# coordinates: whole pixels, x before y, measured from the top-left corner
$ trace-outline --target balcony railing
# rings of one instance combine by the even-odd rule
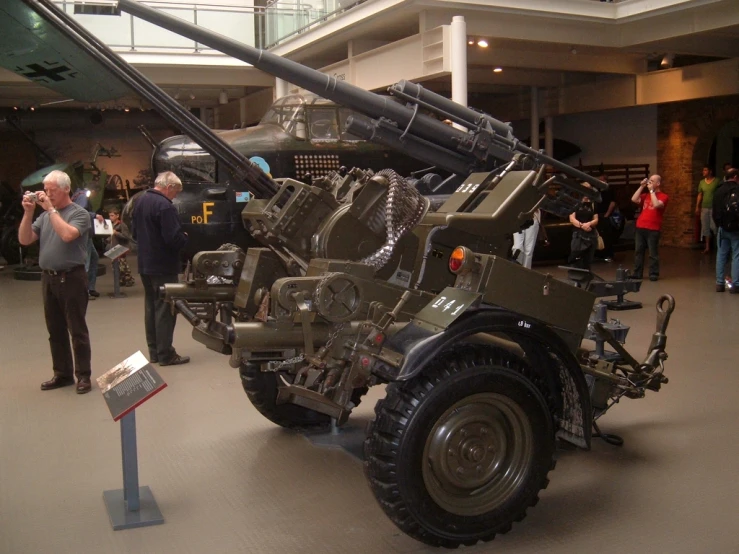
[[[265,49],[276,45],[287,38],[296,35],[324,22],[345,10],[347,6],[355,4],[357,0],[292,0],[288,2],[272,2],[267,7],[249,6],[244,7],[202,4],[182,4],[153,0],[145,0],[145,4],[194,24],[217,32],[230,38],[249,45]],[[57,6],[76,20],[110,47],[118,51],[132,51],[166,53],[215,53],[212,49],[125,13],[114,14],[113,3],[107,3],[109,10],[96,10],[96,14],[80,13],[82,4],[73,0],[54,0]],[[104,1],[91,5],[105,6]],[[106,11],[112,14],[102,15]]]

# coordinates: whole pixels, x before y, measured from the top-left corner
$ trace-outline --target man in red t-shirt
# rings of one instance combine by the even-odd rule
[[[664,212],[668,201],[668,196],[660,190],[662,178],[658,175],[653,175],[648,179],[644,179],[630,200],[635,203],[640,205],[641,212],[636,222],[635,239],[635,248],[634,269],[631,278],[643,279],[644,252],[649,249],[649,279],[656,282],[659,278],[659,264],[658,249]]]

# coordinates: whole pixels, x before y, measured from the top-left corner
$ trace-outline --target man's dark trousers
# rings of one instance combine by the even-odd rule
[[[171,306],[159,297],[159,288],[165,284],[178,282],[178,274],[162,275],[150,275],[140,274],[145,291],[145,322],[146,338],[149,351],[149,360],[168,363],[176,354],[172,344],[177,315],[171,313]]]
[[[84,266],[80,266],[68,272],[52,275],[45,272],[42,275],[42,290],[45,317],[51,349],[54,375],[64,379],[73,380],[75,374],[78,380],[91,378],[91,351],[89,334],[85,319],[88,302],[88,282]],[[72,339],[72,346],[70,349],[70,334]]]
[[[640,279],[643,277],[644,255],[647,248],[649,252],[649,277],[659,277],[659,262],[658,249],[661,232],[653,230],[641,228],[635,228],[635,246],[634,269],[633,276]]]

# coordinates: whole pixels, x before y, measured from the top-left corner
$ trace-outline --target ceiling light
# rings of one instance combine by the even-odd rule
[[[190,100],[195,100],[196,97],[195,97],[194,93],[190,92],[189,97]]]
[[[469,39],[468,41],[468,45],[474,45],[475,43],[474,39]]]
[[[229,99],[227,93],[225,89],[222,89],[220,93],[219,92],[218,102],[223,105],[228,103]]]
[[[124,112],[129,112],[130,110],[130,108],[126,106],[124,109]]]
[[[660,67],[664,69],[672,68],[673,67],[675,55],[671,53],[666,53],[668,54],[665,54],[660,63]]]
[[[477,43],[481,48],[486,48],[488,47],[488,43],[487,40],[483,39],[479,39]]]
[[[177,89],[175,94],[174,97],[175,100],[179,100],[180,98],[180,91],[181,90]]]
[[[31,105],[30,108],[31,111],[35,111],[35,106]]]
[[[494,73],[500,73],[504,70],[500,67],[495,67],[493,70]]]
[[[18,106],[14,106],[13,109],[13,110],[17,111],[19,109]]]
[[[577,49],[574,47],[572,47],[570,51],[572,55],[576,55],[577,53]]]

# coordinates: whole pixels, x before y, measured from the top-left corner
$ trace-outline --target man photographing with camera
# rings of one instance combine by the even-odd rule
[[[660,190],[661,186],[661,176],[653,175],[647,179],[644,179],[631,198],[632,202],[640,205],[641,212],[636,220],[634,269],[631,278],[643,279],[644,254],[648,247],[649,253],[649,279],[656,282],[659,278],[659,258],[658,251],[664,212],[668,201],[668,196]]]
[[[54,376],[41,384],[41,390],[49,390],[73,385],[75,374],[77,378],[77,394],[83,394],[91,391],[91,352],[89,334],[85,319],[88,300],[88,285],[85,263],[87,256],[87,236],[91,223],[87,211],[70,200],[70,178],[66,173],[54,170],[43,179],[44,191],[25,195],[22,201],[24,213],[18,232],[19,242],[26,247],[39,239],[39,264],[42,270],[42,292],[45,318],[49,336]],[[32,222],[36,204],[45,211]],[[70,334],[72,342],[70,349]]]

